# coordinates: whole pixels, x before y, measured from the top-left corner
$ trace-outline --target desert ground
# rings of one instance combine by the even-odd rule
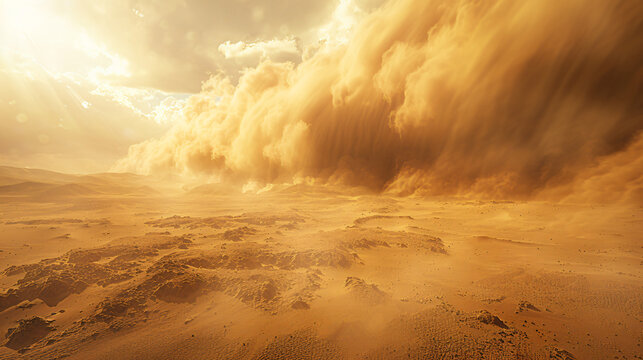
[[[453,198],[395,197],[327,186],[286,185],[248,191],[216,184],[175,189],[149,178],[126,174],[68,175],[39,170],[4,167],[0,169],[0,332],[4,338],[1,359],[555,359],[643,359],[643,209],[637,206],[511,201],[487,201]]]

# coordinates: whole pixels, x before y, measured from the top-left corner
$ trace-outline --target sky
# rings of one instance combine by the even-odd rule
[[[261,186],[277,183],[341,184],[400,194],[472,194],[496,197],[572,196],[581,199],[643,199],[643,105],[641,99],[643,40],[643,3],[635,0],[467,0],[207,1],[185,0],[149,1],[3,1],[0,40],[0,163],[72,172],[123,171],[159,176],[167,174]]]
[[[187,0],[146,1],[117,0],[111,1],[1,0],[0,12],[0,164],[33,167],[69,172],[86,173],[110,170],[115,162],[126,154],[129,146],[161,135],[180,119],[186,99],[200,92],[202,84],[214,74],[223,74],[234,82],[247,70],[268,59],[278,62],[300,63],[305,50],[333,42],[345,42],[356,22],[380,4],[376,0],[309,1],[231,1]]]

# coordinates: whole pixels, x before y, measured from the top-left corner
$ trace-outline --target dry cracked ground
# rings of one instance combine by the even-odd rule
[[[216,184],[172,192],[157,183],[131,175],[75,176],[3,167],[0,188],[0,330],[4,345],[0,350],[0,359],[538,359],[641,359],[643,335],[643,212],[640,207],[607,205],[597,206],[535,202],[503,202],[393,197],[303,185],[276,187],[258,194],[243,194]]]

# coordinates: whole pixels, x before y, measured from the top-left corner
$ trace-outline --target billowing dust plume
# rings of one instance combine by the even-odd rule
[[[185,109],[185,120],[161,138],[133,146],[116,168],[147,173],[171,172],[205,174],[240,181],[252,180],[262,183],[299,180],[354,185],[404,194],[479,194],[487,196],[522,197],[544,194],[591,196],[604,200],[615,197],[642,198],[643,123],[641,94],[643,43],[643,2],[636,0],[403,0],[390,2],[366,18],[355,31],[349,43],[343,46],[322,45],[315,51],[310,50],[300,65],[266,62],[244,73],[236,87],[222,75],[205,82],[201,93],[191,98]]]

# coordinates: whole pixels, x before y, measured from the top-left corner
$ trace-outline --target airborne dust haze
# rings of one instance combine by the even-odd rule
[[[506,197],[575,195],[577,199],[628,200],[640,198],[643,140],[638,134],[643,127],[641,95],[643,40],[640,1],[537,0],[533,1],[470,1],[408,0],[387,4],[361,22],[347,46],[322,45],[309,51],[302,64],[263,62],[257,67],[246,71],[236,86],[221,74],[205,82],[201,93],[192,97],[184,111],[184,120],[162,137],[133,146],[116,168],[147,173],[178,172],[213,175],[229,179],[265,183],[298,180],[356,185],[403,194],[473,194]],[[618,193],[603,183],[619,187]]]

